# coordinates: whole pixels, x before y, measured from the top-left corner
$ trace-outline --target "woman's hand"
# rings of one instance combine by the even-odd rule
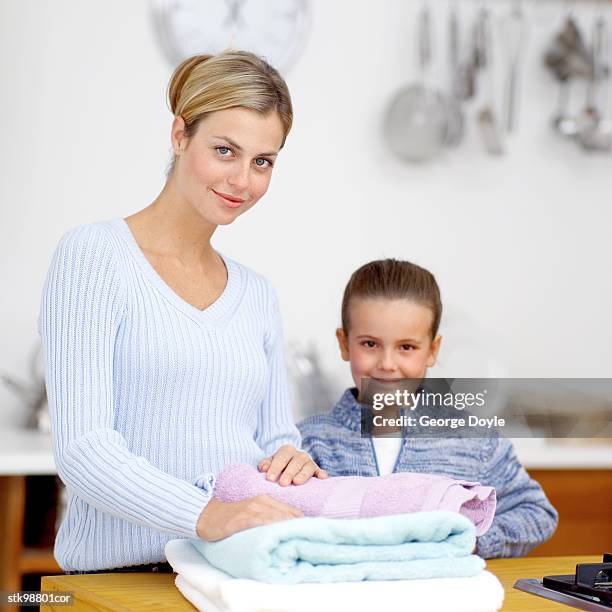
[[[303,484],[312,476],[322,479],[329,477],[327,472],[319,467],[312,459],[308,453],[298,450],[290,445],[285,445],[280,447],[272,457],[264,459],[258,464],[258,469],[262,472],[266,472],[266,480],[273,481],[278,479],[279,485],[286,486],[292,483],[296,485]]]
[[[259,495],[239,502],[231,503],[222,502],[214,498],[210,500],[199,516],[197,526],[197,534],[202,539],[210,541],[220,540],[242,530],[290,519],[303,517],[303,513],[298,509],[265,495]]]

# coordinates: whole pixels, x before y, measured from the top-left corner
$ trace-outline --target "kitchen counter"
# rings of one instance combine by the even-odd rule
[[[74,593],[76,609],[109,612],[133,610],[195,610],[183,597],[174,585],[174,574],[140,573],[98,574],[43,577],[41,585],[41,591],[70,591]],[[577,562],[601,562],[601,557],[552,557],[491,560],[487,562],[487,568],[498,577],[506,592],[503,611],[544,612],[569,610],[566,606],[529,594],[513,589],[513,585],[518,578],[540,578],[545,575],[573,573]],[[41,606],[41,612],[64,612],[66,606]],[[333,606],[337,609],[337,602],[330,602]]]
[[[512,440],[518,458],[527,469],[569,469],[573,470],[580,469],[612,469],[612,442],[601,439],[588,440],[578,439],[566,439],[554,440],[538,438],[517,438]]]
[[[512,440],[518,457],[527,469],[612,469],[612,443],[598,442],[584,442],[573,440],[555,441],[534,438],[530,439],[518,438]],[[0,429],[0,475],[19,475],[56,474],[56,469],[52,451],[52,443],[49,435],[22,429]]]
[[[52,451],[52,444],[50,435],[33,430],[11,428],[9,429],[0,429],[0,475],[53,475],[57,473]]]

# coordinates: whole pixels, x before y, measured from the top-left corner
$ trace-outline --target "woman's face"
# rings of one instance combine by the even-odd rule
[[[378,386],[388,384],[394,388],[394,382],[398,379],[415,379],[420,380],[425,376],[427,369],[435,364],[441,340],[440,335],[432,339],[430,333],[433,317],[431,309],[419,303],[405,299],[378,299],[356,298],[350,302],[350,328],[347,336],[341,328],[336,331],[343,360],[350,361],[352,377],[361,394],[361,379],[372,379]]]
[[[204,219],[214,225],[226,225],[252,207],[267,191],[271,178],[272,168],[283,141],[283,126],[277,113],[273,112],[263,115],[251,110],[239,107],[212,112],[204,117],[191,137],[185,137],[183,118],[175,118],[172,130],[172,141],[174,152],[177,157],[172,179],[182,198]]]

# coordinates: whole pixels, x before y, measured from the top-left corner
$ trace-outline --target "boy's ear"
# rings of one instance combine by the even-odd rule
[[[345,361],[349,361],[348,340],[347,336],[342,328],[338,328],[336,331],[336,337],[338,341],[339,346],[341,355],[341,358]]]
[[[437,335],[433,340],[431,344],[430,353],[427,362],[427,367],[433,367],[436,362],[442,339],[442,335]]]

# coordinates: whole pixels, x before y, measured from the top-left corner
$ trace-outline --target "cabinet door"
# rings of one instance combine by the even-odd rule
[[[534,549],[530,556],[577,555],[601,554],[605,552],[612,552],[612,470],[529,470],[529,474],[540,483],[547,496],[559,513],[559,524],[556,532],[549,541]]]

